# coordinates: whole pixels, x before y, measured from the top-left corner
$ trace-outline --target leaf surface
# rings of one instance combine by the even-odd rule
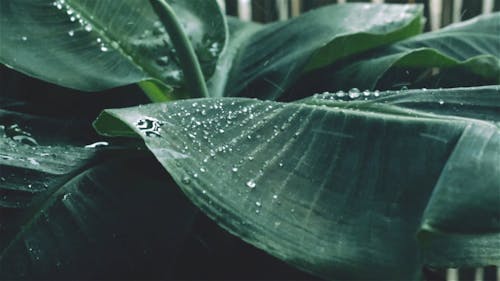
[[[137,135],[144,139],[147,146],[193,202],[223,227],[248,242],[298,267],[327,279],[404,279],[417,278],[422,264],[464,266],[499,264],[500,257],[496,251],[500,235],[498,190],[500,179],[500,131],[497,121],[499,117],[500,91],[499,87],[435,90],[432,95],[424,91],[372,93],[355,97],[347,101],[340,99],[333,93],[290,104],[237,98],[190,100],[123,109],[105,110],[94,125],[100,133],[107,135]],[[459,106],[458,100],[469,104],[478,115],[447,114],[440,106]]]
[[[4,279],[70,279],[76,277],[88,279],[132,278],[170,278],[175,255],[190,226],[194,213],[193,206],[175,189],[169,188],[175,185],[153,158],[135,150],[111,146],[84,147],[71,141],[72,130],[76,123],[69,124],[61,121],[5,111],[1,111],[0,157],[0,276]],[[165,218],[169,223],[157,223]],[[6,123],[16,119],[16,123]]]
[[[341,59],[382,45],[387,44],[418,34],[421,30],[421,19],[422,7],[411,5],[375,5],[355,3],[342,5],[332,5],[309,12],[291,20],[258,27],[252,24],[240,23],[230,20],[231,34],[225,56],[232,57],[230,64],[223,55],[220,61],[215,74],[210,91],[212,96],[250,96],[265,99],[278,99],[296,78],[303,73],[315,69],[329,65]],[[359,18],[365,19],[360,22]]]
[[[96,91],[152,79],[164,86],[180,87],[183,82],[182,72],[170,39],[148,1],[124,0],[81,1],[71,0],[5,0],[0,5],[0,62],[26,74],[63,86],[86,91]],[[225,20],[216,1],[196,0],[192,1],[168,1],[175,11],[197,54],[207,79],[213,73],[216,61],[223,49],[226,38],[226,27]]]
[[[394,78],[394,72],[402,72],[407,69],[414,70],[426,70],[434,67],[443,69],[460,68],[470,74],[476,75],[496,84],[500,83],[500,41],[497,36],[500,31],[500,13],[481,16],[461,23],[455,24],[434,32],[422,34],[381,49],[369,54],[369,56],[354,62],[338,71],[328,75],[329,84],[336,89],[349,89],[355,87],[363,89],[376,89],[385,79],[398,84],[412,85],[418,77],[405,76]],[[460,81],[468,81],[462,71],[458,74],[456,86],[462,85]]]

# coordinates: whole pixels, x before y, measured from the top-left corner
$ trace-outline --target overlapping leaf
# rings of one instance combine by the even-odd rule
[[[304,72],[328,65],[338,60],[363,51],[409,37],[418,34],[421,30],[421,19],[422,7],[409,5],[375,5],[359,4],[334,5],[315,10],[288,21],[275,23],[259,27],[252,24],[238,23],[234,20],[230,21],[231,34],[227,53],[222,58],[215,75],[216,80],[212,81],[211,96],[249,96],[267,99],[275,99],[281,96],[284,92],[297,77]]]
[[[0,279],[71,279],[76,277],[90,279],[169,277],[173,270],[164,264],[172,265],[180,241],[184,239],[189,228],[194,210],[180,194],[168,186],[175,186],[154,159],[134,150],[115,147],[104,149],[97,143],[87,148],[75,144],[74,133],[79,130],[78,123],[71,123],[4,111],[0,111],[0,154]],[[156,223],[165,218],[169,223]]]
[[[96,91],[151,79],[170,86],[180,86],[183,81],[182,73],[169,37],[159,21],[148,1],[125,0],[121,1],[110,0],[94,1],[56,0],[7,0],[0,3],[0,62],[26,74],[60,85],[86,91]],[[210,76],[214,70],[215,64],[225,44],[226,36],[226,26],[224,17],[215,1],[196,0],[194,1],[168,1],[175,11],[194,47],[206,76]]]
[[[481,16],[468,21],[452,25],[435,32],[427,33],[402,41],[369,54],[369,56],[358,61],[352,63],[339,71],[327,74],[330,88],[337,89],[348,89],[356,87],[363,89],[375,89],[384,79],[396,84],[413,85],[419,77],[401,75],[400,77],[394,78],[394,71],[402,72],[407,69],[426,70],[434,67],[443,69],[456,68],[461,68],[463,72],[459,73],[454,85],[458,86],[461,82],[465,87],[469,79],[463,76],[464,71],[470,75],[476,75],[495,84],[500,83],[500,41],[497,36],[500,31],[500,13]]]
[[[291,104],[234,98],[193,100],[105,111],[95,123],[97,130],[106,135],[138,135],[194,203],[226,229],[258,247],[305,270],[328,279],[375,278],[409,279],[417,277],[422,263],[444,266],[473,266],[499,263],[498,246],[500,227],[498,220],[500,170],[500,131],[498,126],[500,90],[497,86],[472,89],[440,90],[429,94],[424,91],[405,93],[375,93],[351,95],[348,103],[334,93]],[[451,101],[449,109],[464,103],[464,107],[473,106],[481,119],[466,118],[435,109],[447,105],[449,96]],[[416,237],[417,232],[421,233],[419,243]]]

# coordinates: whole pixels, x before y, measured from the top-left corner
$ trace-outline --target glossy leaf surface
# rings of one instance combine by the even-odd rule
[[[124,0],[81,1],[71,0],[5,0],[0,5],[0,62],[26,74],[63,86],[86,91],[96,91],[151,79],[163,85],[178,87],[183,84],[183,75],[170,39],[148,1]],[[226,26],[224,17],[215,1],[196,0],[192,1],[168,1],[174,9],[198,56],[206,77],[212,74],[218,57],[222,51],[226,41]]]
[[[256,97],[264,99],[278,99],[296,78],[304,72],[326,66],[346,57],[418,34],[421,30],[421,17],[422,7],[413,5],[375,5],[356,3],[341,5],[332,5],[309,12],[288,21],[274,23],[263,26],[245,23],[239,23],[235,20],[229,20],[230,35],[227,52],[222,56],[215,74],[210,91],[212,96],[237,96]]]
[[[341,70],[329,74],[327,78],[332,88],[339,89],[349,89],[355,87],[362,89],[374,89],[385,80],[405,85],[411,85],[417,82],[418,77],[406,77],[402,75],[396,78],[394,72],[403,72],[407,69],[420,71],[434,68],[440,68],[444,71],[453,68],[461,68],[463,72],[458,72],[454,85],[459,85],[468,80],[464,72],[470,75],[476,75],[494,84],[500,83],[500,41],[498,37],[500,30],[500,12],[495,14],[478,17],[468,21],[452,25],[435,32],[422,34],[381,49],[370,54],[366,57],[347,66]]]
[[[106,110],[95,123],[96,130],[106,135],[140,136],[156,157],[193,202],[223,227],[250,243],[298,267],[328,279],[406,279],[417,278],[422,264],[446,266],[474,266],[499,263],[498,246],[500,235],[499,213],[500,199],[496,196],[500,187],[500,130],[498,125],[500,90],[497,86],[480,88],[408,92],[373,92],[331,93],[289,104],[237,98],[190,100],[123,109]],[[479,115],[455,114],[446,111],[462,107],[473,107]]]
[[[143,152],[98,142],[86,147],[76,144],[72,137],[79,129],[76,122],[66,123],[61,121],[5,111],[1,111],[0,156],[0,273],[1,279],[71,279],[76,277],[88,279],[132,278],[171,278],[173,262],[181,242],[185,239],[194,215],[194,209],[182,195],[171,187],[176,186],[153,158]],[[167,219],[169,224],[157,224],[161,219]]]

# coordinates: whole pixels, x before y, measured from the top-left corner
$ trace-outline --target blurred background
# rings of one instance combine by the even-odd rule
[[[340,4],[356,2],[369,2],[378,4],[383,3],[419,3],[425,5],[424,15],[427,19],[425,31],[435,30],[455,22],[466,20],[481,14],[491,13],[500,10],[500,0],[217,0],[227,15],[236,16],[244,20],[250,20],[265,23],[280,20],[285,20],[299,15],[311,9],[325,5],[332,4]]]

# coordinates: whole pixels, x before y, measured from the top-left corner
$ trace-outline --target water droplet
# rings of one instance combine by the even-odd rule
[[[439,100],[439,104],[442,105],[444,104],[444,101],[443,100]]]
[[[97,43],[101,43],[102,41],[102,39],[100,38],[98,38],[96,39]]]
[[[205,173],[206,171],[206,169],[202,167],[201,169],[200,167],[200,172]]]
[[[380,96],[380,91],[379,90],[375,90],[373,93],[374,96],[376,97]]]
[[[360,97],[361,93],[359,89],[358,88],[354,88],[350,90],[348,94],[351,99],[355,99]]]
[[[256,187],[256,185],[255,181],[251,180],[250,180],[246,182],[246,186],[252,189]]]
[[[217,54],[218,54],[220,50],[220,46],[219,42],[213,42],[210,46],[208,50],[213,57],[217,56]]]
[[[335,95],[340,98],[344,97],[346,94],[345,92],[341,90],[341,91],[336,92],[336,94]]]
[[[163,57],[159,57],[156,61],[159,66],[166,66],[168,65],[170,60],[169,60],[168,56],[161,56]]]
[[[257,201],[256,203],[255,201],[255,205],[258,207],[261,207],[262,203],[261,205],[261,202]]]
[[[72,193],[67,193],[66,195],[65,193],[62,199],[64,201],[68,200],[70,198],[71,194]]]
[[[98,141],[100,142],[96,142],[91,144],[86,145],[85,148],[92,148],[101,147],[108,146],[109,144],[108,142],[104,141]]]
[[[191,179],[187,176],[184,176],[181,180],[181,182],[187,185],[189,185],[191,183]]]
[[[27,39],[27,36],[23,36],[21,37],[22,41],[27,41],[28,37]]]
[[[92,29],[92,25],[88,24],[87,23],[84,27],[85,31],[89,32],[92,31],[93,27]]]
[[[225,131],[223,129],[219,129],[219,133],[224,133]]]
[[[74,32],[75,31],[71,30],[69,32],[68,30],[68,34],[70,37],[74,36]]]
[[[146,117],[137,121],[135,124],[138,129],[143,132],[146,136],[150,137],[154,136],[157,137],[161,137],[161,128],[164,124],[164,123],[156,119],[150,117]]]
[[[31,164],[37,166],[41,165],[40,164],[36,159],[32,158],[28,158],[28,160],[30,163]]]
[[[233,166],[231,170],[233,171],[231,172],[237,172],[238,170],[239,169],[235,166]]]
[[[17,136],[13,136],[12,139],[23,144],[29,145],[32,146],[36,146],[38,145],[37,141],[33,138],[29,136],[23,135],[15,135]]]
[[[275,193],[272,197],[272,198],[276,200],[278,197]]]
[[[371,95],[371,92],[369,90],[365,90],[364,92],[363,90],[363,96],[367,97]]]
[[[283,167],[284,166],[282,162],[279,162],[278,166],[279,164],[279,167]]]
[[[102,52],[106,52],[110,50],[104,45],[101,45],[100,49]]]

